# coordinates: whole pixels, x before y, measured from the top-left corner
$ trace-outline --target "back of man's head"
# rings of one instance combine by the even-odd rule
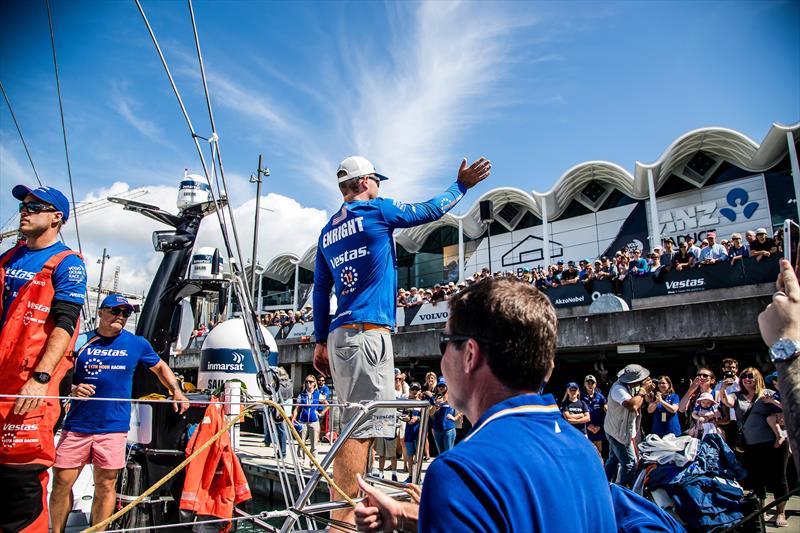
[[[480,337],[489,341],[486,350],[489,366],[493,373],[506,387],[517,390],[538,390],[553,366],[557,336],[557,321],[555,311],[548,298],[533,286],[506,278],[485,280],[470,286],[449,298],[450,311],[449,322],[451,334]]]

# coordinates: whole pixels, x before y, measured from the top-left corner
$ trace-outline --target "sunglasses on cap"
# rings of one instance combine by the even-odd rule
[[[106,308],[112,315],[117,316],[121,316],[128,319],[133,312],[129,309],[121,307],[115,307],[113,308]]]
[[[36,214],[42,212],[56,212],[59,210],[49,204],[33,201],[26,202],[24,201],[19,203],[19,213],[24,209],[31,214]]]

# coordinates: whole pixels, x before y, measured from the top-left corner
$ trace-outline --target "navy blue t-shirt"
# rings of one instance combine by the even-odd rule
[[[680,436],[682,432],[679,419],[677,413],[670,413],[659,402],[656,407],[653,417],[652,433],[662,437],[669,433]],[[680,400],[679,396],[673,392],[663,398],[665,402],[674,405],[679,404]]]
[[[114,337],[104,337],[93,332],[87,337],[79,338],[80,345],[76,344],[76,351],[79,355],[75,363],[73,385],[87,383],[95,386],[95,398],[131,398],[134,372],[139,363],[150,369],[161,361],[148,341],[123,329],[120,334]],[[128,432],[130,423],[130,403],[126,402],[82,401],[73,399],[64,422],[64,428],[74,432],[94,434],[99,433]],[[82,339],[91,340],[97,338],[87,345]]]
[[[315,339],[323,342],[333,329],[349,323],[370,323],[384,325],[393,329],[396,321],[396,295],[397,291],[396,260],[393,233],[396,228],[407,228],[435,221],[455,206],[468,189],[456,181],[441,195],[422,203],[408,204],[395,200],[379,197],[372,200],[345,202],[322,230],[318,242],[314,280],[313,298]],[[330,319],[330,288],[335,288],[337,303],[336,317]]]
[[[30,251],[25,245],[18,250],[5,266],[5,284],[3,292],[3,313],[0,319],[0,330],[5,322],[6,316],[10,305],[22,287],[37,274],[51,257],[69,248],[61,242],[57,242],[45,248]],[[84,262],[76,255],[69,255],[62,260],[53,272],[53,283],[55,290],[54,299],[83,305],[86,289],[86,272]]]
[[[572,402],[568,399],[563,402],[561,407],[561,411],[570,413],[572,415],[579,415],[590,412],[588,405],[579,398]],[[571,425],[585,434],[587,434],[586,423],[575,424],[571,423]]]
[[[591,441],[596,441],[603,440],[605,437],[603,426],[606,414],[605,409],[607,402],[606,398],[597,388],[592,396],[589,396],[585,388],[581,395],[581,399],[586,403],[589,408],[590,419],[589,424],[600,427],[600,430],[596,433],[592,433],[587,430],[587,435]]]
[[[420,422],[421,411],[418,409],[412,409],[410,413],[410,417],[416,417],[416,421],[414,423],[408,422],[406,423],[404,437],[404,441],[409,442],[417,442],[419,434]]]
[[[466,531],[532,533],[563,530],[609,532],[617,531],[608,483],[594,447],[586,438],[563,419],[552,395],[525,394],[501,401],[486,411],[466,438],[452,449],[439,456],[428,468],[420,505],[418,530],[433,533],[446,533]]]
[[[455,428],[455,421],[446,417],[449,415],[455,416],[456,412],[454,408],[449,405],[449,403],[444,402],[438,404],[439,409],[433,414],[433,421],[432,426],[434,430],[440,431],[444,431]]]

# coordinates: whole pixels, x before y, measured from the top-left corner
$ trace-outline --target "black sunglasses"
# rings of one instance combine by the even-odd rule
[[[447,346],[451,342],[460,342],[462,343],[470,339],[473,339],[480,343],[487,344],[487,345],[492,343],[487,339],[480,337],[464,335],[448,334],[440,333],[440,340],[439,344],[441,355],[444,356]]]
[[[707,378],[711,378],[713,377],[709,374],[699,373],[695,376],[698,377]]]
[[[114,307],[116,308],[108,308],[109,311],[112,315],[117,316],[121,315],[125,318],[129,318],[132,313],[130,309],[118,307]]]
[[[378,187],[380,187],[380,182],[381,180],[374,176],[368,176],[367,175],[368,179],[375,181]]]
[[[19,213],[24,209],[31,214],[36,214],[42,212],[56,212],[59,210],[54,207],[44,203],[32,201],[30,202],[23,202],[25,201],[19,203]]]
[[[316,381],[310,380],[308,380],[304,383],[309,384],[309,383],[312,384],[316,384]]]
[[[741,379],[755,379],[755,378],[754,374],[750,373],[745,373],[740,376]]]

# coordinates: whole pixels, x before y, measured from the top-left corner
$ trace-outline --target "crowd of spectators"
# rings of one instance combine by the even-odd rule
[[[444,301],[468,285],[489,277],[514,277],[522,281],[533,284],[540,289],[591,282],[596,279],[618,282],[629,276],[641,277],[651,275],[658,277],[672,270],[680,271],[725,261],[733,265],[745,258],[754,256],[758,262],[769,256],[783,253],[783,228],[779,228],[771,238],[764,227],[754,231],[750,230],[743,235],[735,232],[727,239],[721,239],[718,243],[716,232],[708,232],[705,238],[698,243],[691,235],[682,236],[677,244],[672,237],[663,240],[663,244],[646,253],[639,249],[622,248],[611,257],[603,256],[594,260],[587,259],[566,261],[560,259],[547,267],[523,268],[516,271],[499,271],[492,273],[488,267],[458,283],[452,282],[437,284],[430,288],[399,288],[397,296],[397,307],[409,307]]]
[[[748,474],[743,484],[764,501],[767,490],[777,498],[788,492],[786,473],[789,451],[776,372],[764,377],[757,368],[749,367],[740,371],[738,362],[730,357],[722,360],[720,380],[712,369],[704,367],[698,368],[695,377],[681,397],[675,389],[669,376],[650,376],[648,371],[639,365],[629,365],[618,374],[618,380],[610,387],[607,398],[600,390],[595,375],[586,375],[582,388],[578,382],[568,382],[560,407],[564,419],[586,435],[595,446],[601,459],[605,461],[609,481],[631,485],[636,454],[632,444],[642,442],[649,433],[660,437],[688,435],[697,438],[710,434],[719,434],[734,451]],[[787,525],[783,503],[777,506],[776,526]],[[626,428],[629,432],[619,438],[620,428]],[[617,422],[619,417],[626,417],[622,424]]]
[[[302,309],[297,311],[293,310],[280,310],[273,312],[267,312],[261,315],[261,324],[265,326],[277,326],[288,331],[295,324],[303,324],[309,322],[313,322],[313,314],[311,305],[307,305]]]

